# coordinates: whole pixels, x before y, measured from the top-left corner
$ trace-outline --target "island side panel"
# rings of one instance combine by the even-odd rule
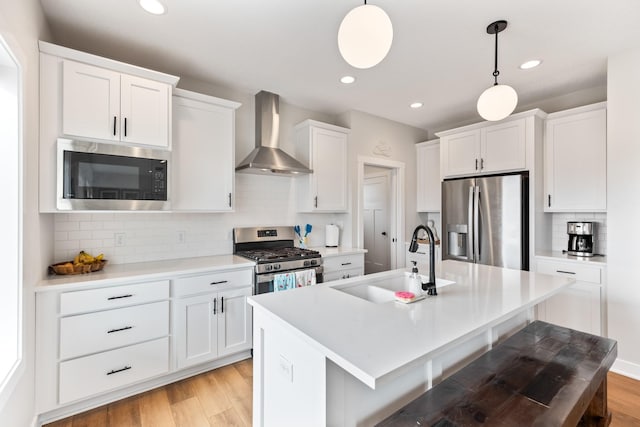
[[[299,426],[326,426],[326,358],[321,353],[290,331],[288,327],[272,318],[258,307],[254,306],[254,383],[253,426],[276,427]]]

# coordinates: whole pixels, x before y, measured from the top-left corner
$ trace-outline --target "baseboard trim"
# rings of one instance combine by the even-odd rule
[[[618,358],[614,363],[610,371],[635,379],[636,380],[640,380],[640,364],[638,364],[622,360]]]
[[[41,414],[35,418],[32,427],[40,427],[44,424],[50,423],[91,409],[147,391],[178,381],[215,369],[220,367],[232,364],[252,357],[251,349],[237,354],[236,354],[197,366],[183,369],[179,371],[121,389],[116,390],[78,402],[55,409]]]

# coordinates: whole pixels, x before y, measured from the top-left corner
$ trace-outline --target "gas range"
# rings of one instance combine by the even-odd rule
[[[256,261],[255,274],[256,294],[270,292],[273,288],[273,280],[276,274],[293,272],[314,269],[317,283],[321,283],[323,270],[321,254],[317,251],[294,246],[295,234],[293,227],[276,226],[278,227],[267,227],[233,228],[233,248],[234,254]]]

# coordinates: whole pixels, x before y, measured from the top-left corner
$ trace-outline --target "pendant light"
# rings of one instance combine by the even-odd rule
[[[365,0],[363,5],[352,9],[343,19],[338,32],[338,45],[341,55],[348,64],[356,68],[363,69],[371,68],[381,62],[389,52],[393,38],[393,27],[390,19],[386,12],[377,6],[367,4]]]
[[[514,110],[518,101],[518,97],[516,92],[511,86],[498,84],[497,78],[499,74],[498,67],[498,33],[504,30],[507,26],[507,21],[503,20],[492,22],[487,28],[487,34],[495,34],[495,65],[493,75],[495,80],[493,86],[485,90],[480,96],[477,102],[477,110],[481,117],[489,121],[496,121],[501,120],[510,115]]]

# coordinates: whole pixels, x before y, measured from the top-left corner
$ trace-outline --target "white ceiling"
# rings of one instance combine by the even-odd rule
[[[606,59],[610,54],[640,46],[640,0],[377,0],[369,2],[383,8],[391,18],[394,28],[394,38],[390,53],[382,63],[369,70],[354,69],[344,62],[337,49],[337,30],[342,19],[349,10],[363,3],[357,0],[164,0],[169,12],[161,17],[143,12],[136,0],[41,0],[56,43],[69,47],[212,84],[251,93],[264,89],[280,94],[283,102],[326,113],[358,110],[430,130],[438,129],[444,124],[481,121],[474,107],[479,94],[492,84],[494,38],[486,33],[486,25],[498,19],[508,20],[509,26],[499,37],[499,81],[513,86],[519,92],[519,106],[530,106],[551,97],[606,84]],[[540,67],[526,71],[519,70],[517,65],[534,57],[544,61]],[[347,86],[339,82],[340,76],[355,75],[357,83]],[[414,101],[424,101],[424,108],[413,110],[407,106]]]

